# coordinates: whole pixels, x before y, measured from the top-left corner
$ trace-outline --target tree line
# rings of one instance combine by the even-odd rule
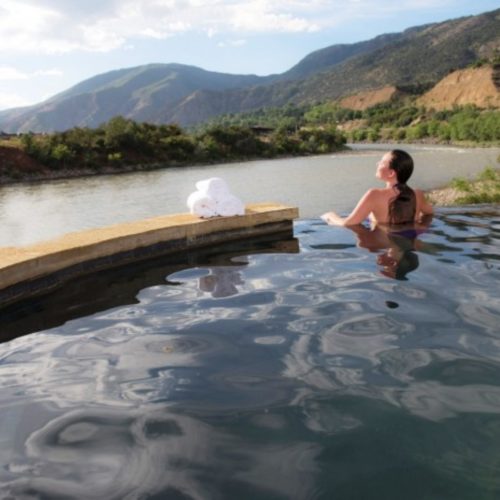
[[[472,105],[454,107],[450,110],[438,111],[415,105],[411,100],[402,100],[394,99],[363,110],[344,109],[334,102],[322,103],[300,106],[287,106],[283,108],[263,109],[240,115],[225,115],[210,122],[207,126],[229,126],[233,125],[248,126],[256,123],[281,129],[292,130],[310,126],[316,127],[335,126],[344,131],[350,142],[367,141],[371,142],[392,140],[410,142],[430,139],[441,142],[457,142],[464,141],[480,143],[498,143],[500,136],[500,111],[496,109],[480,109]]]
[[[44,165],[52,169],[76,169],[80,168],[100,170],[104,167],[122,167],[127,165],[144,166],[156,166],[197,164],[265,157],[327,153],[343,148],[347,138],[333,125],[318,127],[311,126],[292,129],[287,127],[265,128],[234,124],[227,125],[213,124],[200,130],[187,131],[175,124],[159,125],[138,122],[119,116],[94,129],[77,127],[66,131],[47,134],[22,134],[21,139],[22,147],[26,153]]]
[[[415,106],[397,106],[390,102],[376,106],[365,111],[362,117],[366,120],[361,127],[351,130],[350,139],[354,141],[363,141],[392,140],[412,142],[427,139],[432,139],[442,142],[452,142],[497,143],[500,139],[500,111],[492,109],[483,110],[471,105],[456,107],[450,110],[438,111]]]

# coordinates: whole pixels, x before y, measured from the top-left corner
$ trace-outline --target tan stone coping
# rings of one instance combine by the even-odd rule
[[[161,253],[184,250],[206,245],[266,234],[287,226],[292,227],[292,221],[299,216],[298,208],[274,203],[260,203],[246,206],[245,215],[239,216],[202,219],[187,213],[163,216],[101,228],[66,234],[56,239],[23,247],[8,247],[0,248],[0,291],[17,284],[53,274],[89,261],[99,261],[100,265],[94,269],[106,267],[107,258],[118,255],[127,256],[122,259],[110,259],[107,267],[135,259],[134,252],[138,249],[150,248],[161,245]]]

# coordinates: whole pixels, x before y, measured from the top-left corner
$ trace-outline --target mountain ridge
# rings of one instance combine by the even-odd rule
[[[334,100],[359,92],[390,86],[430,85],[436,83],[453,70],[465,67],[478,59],[500,52],[500,9],[491,12],[408,28],[402,32],[383,34],[368,40],[351,44],[337,44],[312,52],[283,74],[265,76],[225,74],[178,63],[155,63],[110,71],[87,79],[39,104],[29,107],[0,111],[0,129],[9,132],[47,132],[63,130],[77,126],[95,127],[117,115],[154,123],[177,123],[183,126],[197,124],[221,114],[242,112],[260,108]]]

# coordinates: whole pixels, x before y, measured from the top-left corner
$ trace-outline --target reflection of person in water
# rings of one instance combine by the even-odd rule
[[[415,240],[410,239],[403,236],[391,236],[389,233],[388,238],[392,243],[385,253],[377,255],[377,262],[381,267],[381,273],[385,276],[399,280],[406,280],[406,274],[414,270],[418,267],[419,263],[418,255],[414,251]]]
[[[433,217],[427,216],[417,223],[403,225],[387,226],[379,226],[377,225],[372,228],[368,228],[362,225],[347,226],[357,235],[357,243],[359,247],[368,249],[371,252],[384,251],[377,255],[377,263],[380,267],[380,272],[385,276],[399,280],[405,280],[408,273],[413,271],[418,267],[419,263],[418,255],[415,251],[421,248],[422,243],[418,239],[418,235],[426,231]]]

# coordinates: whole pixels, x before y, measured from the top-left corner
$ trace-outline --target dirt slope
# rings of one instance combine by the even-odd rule
[[[398,90],[393,86],[387,86],[377,89],[368,91],[364,91],[344,98],[339,101],[340,106],[344,108],[356,110],[364,110],[377,104],[390,100]]]
[[[454,71],[439,82],[429,91],[417,100],[417,104],[429,108],[433,108],[437,110],[450,109],[455,105],[459,105],[474,104],[481,108],[493,107],[500,108],[500,93],[493,80],[494,72],[492,66],[484,66],[479,68],[472,68]]]

